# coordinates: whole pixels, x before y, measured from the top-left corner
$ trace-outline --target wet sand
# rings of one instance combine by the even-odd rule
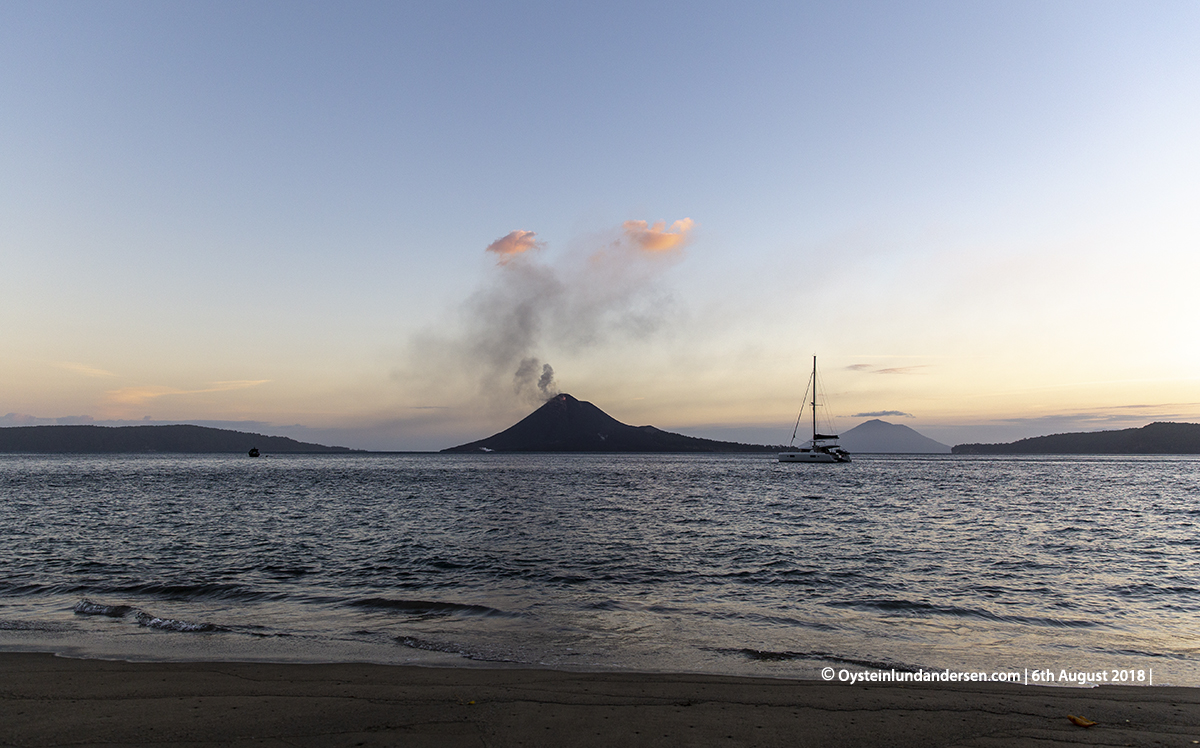
[[[679,674],[579,673],[524,669],[446,669],[351,664],[137,663],[59,658],[46,654],[0,653],[0,746],[135,745],[146,746],[838,746],[998,746],[1081,745],[1200,746],[1200,689],[1108,686],[1086,689],[987,684],[929,685],[846,684]],[[1066,718],[1070,713],[1099,722],[1092,728],[1077,727]]]

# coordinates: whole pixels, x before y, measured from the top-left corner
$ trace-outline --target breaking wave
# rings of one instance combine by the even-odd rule
[[[73,608],[74,613],[78,615],[93,615],[118,618],[123,617],[135,609],[131,606],[123,605],[107,605],[94,602],[85,598],[79,601]]]
[[[173,619],[161,618],[140,610],[136,616],[138,624],[145,627],[162,630],[181,632],[212,632],[227,630],[209,623],[196,623]]]
[[[495,655],[491,655],[471,650],[455,644],[431,641],[410,636],[403,636],[394,638],[398,643],[406,647],[419,650],[457,655],[464,658],[477,661],[500,662],[516,662],[513,659]]]

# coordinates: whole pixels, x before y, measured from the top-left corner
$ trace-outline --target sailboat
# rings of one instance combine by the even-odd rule
[[[808,388],[812,395],[812,399],[809,405],[812,416],[812,437],[805,447],[793,448],[805,405],[802,405],[788,450],[778,453],[778,462],[834,463],[851,462],[850,454],[837,444],[839,436],[835,435],[818,433],[816,411],[818,405],[817,398],[817,357],[813,356],[813,369]]]

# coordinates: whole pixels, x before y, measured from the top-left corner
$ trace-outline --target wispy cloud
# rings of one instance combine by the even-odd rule
[[[926,365],[915,365],[917,366],[897,367],[885,368],[876,370],[871,373],[884,374],[905,374],[922,373],[918,371],[929,367]]]
[[[893,410],[886,410],[884,411],[863,412],[854,414],[850,417],[901,417],[914,418],[913,414],[901,411]]]
[[[1036,425],[1044,429],[1081,429],[1090,430],[1110,428],[1123,428],[1138,427],[1152,421],[1174,421],[1180,419],[1194,419],[1195,403],[1180,404],[1167,403],[1155,405],[1137,405],[1115,406],[1106,408],[1031,417],[1016,417],[997,419],[998,423],[1029,425]]]
[[[1161,411],[1165,409],[1175,409],[1185,412],[1190,412],[1195,410],[1200,404],[1196,402],[1189,402],[1185,403],[1145,404],[1136,404],[1115,406],[1111,409],[1120,410],[1156,410]]]
[[[844,368],[853,371],[857,371],[875,374],[907,374],[920,373],[919,370],[929,368],[930,365],[918,365],[899,367],[894,367],[878,368],[873,365],[860,363],[850,365]]]
[[[124,405],[138,405],[168,396],[182,396],[244,389],[261,385],[272,380],[228,380],[210,383],[208,387],[188,390],[163,386],[133,386],[110,391],[106,393],[108,400],[112,402]]]
[[[115,373],[77,362],[56,362],[54,365],[58,368],[76,373],[85,376],[98,378],[118,376]]]
[[[273,381],[269,380],[229,380],[212,382],[209,388],[200,390],[196,390],[196,392],[212,392],[243,389],[259,386]]]
[[[488,245],[485,251],[499,255],[498,264],[506,264],[525,252],[543,247],[544,243],[537,240],[535,231],[515,230]]]

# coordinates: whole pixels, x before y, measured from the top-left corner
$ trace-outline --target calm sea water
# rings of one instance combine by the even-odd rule
[[[782,465],[765,456],[590,455],[162,456],[56,456],[0,455],[0,648],[131,659],[223,659],[289,661],[360,661],[440,665],[524,664],[568,669],[685,671],[815,678],[824,667],[981,670],[1148,670],[1155,684],[1200,685],[1200,460],[1175,457],[1089,458],[861,457],[849,465]]]

